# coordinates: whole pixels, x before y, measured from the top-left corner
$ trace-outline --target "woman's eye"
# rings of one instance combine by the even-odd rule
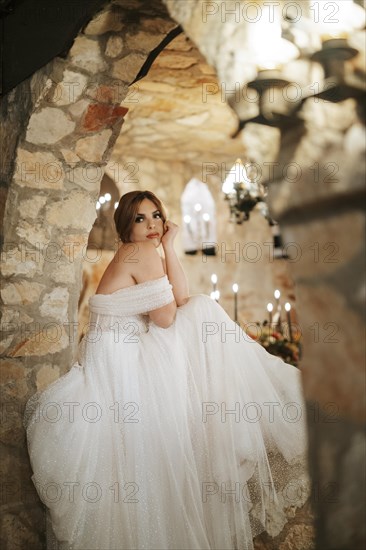
[[[157,217],[161,218],[161,213],[157,213],[156,212],[155,217]]]
[[[138,223],[144,220],[143,219],[142,217],[137,217],[135,220],[136,223]]]

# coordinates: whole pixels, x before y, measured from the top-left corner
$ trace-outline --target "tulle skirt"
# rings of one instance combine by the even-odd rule
[[[101,330],[100,326],[85,335],[80,359],[69,372],[28,402],[25,416],[29,453],[34,474],[32,478],[41,499],[48,508],[54,532],[62,548],[110,550],[248,550],[253,548],[252,538],[265,529],[271,534],[286,523],[286,508],[303,505],[309,495],[305,411],[299,370],[267,352],[236,325],[218,304],[205,295],[196,295],[178,309],[175,322],[167,329],[159,328],[140,314],[127,320],[113,319],[113,330]]]

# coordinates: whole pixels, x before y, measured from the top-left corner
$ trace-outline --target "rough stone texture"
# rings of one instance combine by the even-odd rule
[[[141,51],[152,50],[156,46],[157,42],[162,40],[164,37],[164,35],[159,33],[147,34],[152,31],[146,29],[145,31],[141,31],[136,34],[131,35],[127,35],[126,40],[126,46],[131,50]]]
[[[62,200],[54,201],[47,207],[45,217],[47,223],[60,228],[66,228],[70,227],[79,228],[84,228],[89,224],[92,217],[92,212],[95,211],[95,204],[87,193],[75,192],[68,197]]]
[[[25,241],[36,247],[44,248],[49,241],[50,237],[50,230],[41,222],[32,223],[27,221],[21,220],[18,225],[16,231],[17,234],[23,242]]]
[[[63,171],[62,166],[55,156],[51,153],[45,151],[35,152],[28,151],[24,149],[18,149],[15,177],[14,178],[15,182],[24,187],[30,187],[36,189],[62,189]]]
[[[88,24],[84,31],[85,35],[100,35],[110,31],[120,31],[123,27],[123,23],[121,20],[121,16],[115,11],[108,10],[100,13]]]
[[[69,337],[64,327],[60,325],[56,325],[53,323],[41,329],[30,334],[30,337],[25,339],[18,343],[7,352],[10,357],[27,357],[34,356],[39,357],[59,352],[66,349],[69,345]]]
[[[153,64],[147,77],[135,84],[122,104],[129,109],[122,133],[118,139],[114,149],[114,160],[120,164],[119,159],[125,157],[127,147],[129,156],[155,158],[170,163],[176,161],[201,163],[201,169],[195,168],[196,175],[205,181],[209,174],[214,174],[224,179],[224,173],[230,169],[236,158],[243,155],[242,135],[232,140],[231,136],[237,128],[237,120],[225,101],[225,97],[214,72],[203,77],[201,68],[208,64],[191,41],[179,34],[169,45],[169,52],[162,52]],[[190,67],[183,71],[179,68],[160,66],[167,55],[171,58],[188,59]],[[268,138],[265,143],[272,142]]]
[[[55,108],[46,107],[39,112],[33,114],[30,120],[26,137],[26,140],[30,143],[41,145],[44,144],[54,144],[66,136],[72,133],[75,128],[75,123],[63,112]]]
[[[78,101],[74,104],[70,105],[68,110],[72,115],[74,118],[78,119],[86,110],[90,102],[86,99],[80,99],[82,100]]]
[[[307,401],[310,445],[310,465],[314,486],[313,497],[317,528],[316,548],[358,549],[365,545],[366,536],[363,519],[365,513],[363,468],[365,403],[363,393],[365,374],[364,368],[365,348],[364,337],[365,305],[365,284],[364,275],[365,253],[364,242],[365,220],[361,190],[364,186],[362,145],[350,150],[348,143],[350,131],[357,126],[353,100],[334,105],[322,103],[316,107],[317,116],[306,118],[305,131],[298,128],[283,134],[279,150],[278,169],[274,171],[270,192],[273,210],[280,222],[286,242],[295,242],[301,254],[290,266],[296,285],[305,352],[302,363],[304,390]],[[292,161],[301,167],[301,179],[295,184],[283,176],[283,167]],[[303,112],[313,112],[310,107]]]
[[[118,57],[121,53],[123,49],[123,41],[121,37],[119,36],[111,36],[108,40],[107,45],[105,51],[105,55],[112,58]]]
[[[29,218],[33,219],[37,217],[40,211],[45,204],[47,200],[47,198],[43,196],[36,196],[29,199],[21,201],[19,207],[22,213],[22,217]]]
[[[16,88],[2,98],[0,110],[1,134],[0,146],[1,148],[0,179],[0,216],[1,224],[3,224],[7,199],[8,188],[12,178],[16,156],[16,150],[19,138],[19,133],[27,127],[28,121],[33,107],[37,101],[40,93],[43,89],[47,80],[47,73],[50,69],[51,64],[46,66],[35,74],[30,78],[24,81]],[[15,126],[19,131],[14,131]]]
[[[41,275],[44,262],[43,255],[37,251],[34,251],[24,246],[24,243],[20,243],[20,248],[13,247],[16,243],[8,242],[2,254],[1,263],[1,272],[3,277],[7,277],[19,275],[26,275],[30,277],[34,276],[36,274]]]
[[[11,283],[2,287],[1,292],[1,298],[5,304],[20,304],[24,305],[36,302],[39,298],[45,287],[46,286],[39,283],[29,282],[25,281]]]
[[[196,58],[191,56],[182,56],[166,53],[159,56],[155,61],[155,65],[162,68],[179,69],[186,69],[191,67],[197,63]]]
[[[73,166],[80,161],[80,157],[73,152],[73,151],[66,149],[61,149],[61,152],[67,164]]]
[[[87,80],[86,76],[79,73],[73,71],[65,70],[63,76],[63,80],[56,86],[53,97],[53,103],[60,106],[75,103],[83,93]]]
[[[69,297],[69,293],[67,289],[63,287],[59,287],[54,289],[49,293],[47,293],[43,296],[42,303],[40,307],[40,312],[43,317],[51,317],[61,322],[67,322],[67,308]]]
[[[103,60],[99,43],[84,36],[77,37],[69,54],[73,65],[83,69],[93,74],[100,73],[104,71],[107,67],[107,63]]]
[[[121,80],[124,82],[133,81],[137,75],[143,64],[145,62],[146,56],[142,54],[132,53],[116,62],[115,61],[112,72],[112,76]]]
[[[94,131],[98,131],[106,127],[109,127],[113,125],[117,122],[123,119],[124,115],[128,112],[128,108],[106,105],[90,104],[85,114],[83,122],[83,128],[87,131],[93,132]]]
[[[53,366],[48,364],[44,364],[37,372],[36,379],[37,391],[43,391],[47,386],[60,377],[60,370],[57,366]]]
[[[112,130],[104,130],[98,134],[89,137],[83,138],[77,141],[75,147],[76,154],[81,158],[89,162],[100,163],[107,148],[109,140],[112,134]],[[112,117],[113,123],[116,119]]]

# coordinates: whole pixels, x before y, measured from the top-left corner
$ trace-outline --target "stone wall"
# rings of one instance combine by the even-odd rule
[[[283,136],[279,166],[295,161],[301,168],[302,178],[294,185],[277,179],[271,187],[271,204],[281,223],[286,241],[296,242],[301,251],[297,262],[291,265],[291,272],[296,284],[303,330],[305,355],[302,364],[305,395],[307,399],[310,442],[310,464],[314,487],[312,500],[317,517],[317,549],[343,549],[364,547],[366,536],[363,518],[365,514],[365,491],[363,470],[365,441],[364,423],[365,419],[364,380],[365,345],[364,340],[365,306],[365,281],[364,277],[365,255],[364,239],[365,231],[364,186],[365,153],[364,126],[357,116],[353,99],[338,104],[318,103],[311,99],[303,111],[307,131],[299,140],[295,130]],[[288,146],[296,142],[296,148]]]

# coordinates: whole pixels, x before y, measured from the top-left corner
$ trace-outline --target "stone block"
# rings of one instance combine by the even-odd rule
[[[51,233],[51,228],[45,227],[42,222],[31,223],[25,220],[20,219],[18,223],[16,229],[16,233],[24,243],[25,240],[36,248],[43,250],[49,242]]]
[[[22,310],[18,309],[15,307],[2,307],[2,315],[0,325],[0,330],[4,332],[4,333],[9,331],[12,332],[20,327],[20,324],[25,325],[33,321],[33,319]]]
[[[121,31],[124,25],[121,19],[121,14],[116,11],[109,10],[107,11],[101,12],[94,17],[84,30],[85,35],[100,35],[111,31],[116,32]]]
[[[90,104],[87,111],[84,116],[82,124],[83,128],[86,132],[93,132],[112,127],[117,123],[122,120],[124,116],[128,111],[128,109],[124,107],[101,104]]]
[[[76,143],[75,150],[76,154],[81,158],[89,162],[94,162],[98,163],[103,160],[103,156],[107,148],[112,132],[111,130],[104,130],[99,133],[89,137],[79,139]]]
[[[16,163],[16,169],[14,175],[14,181],[22,187],[27,187],[35,189],[61,189],[64,175],[62,163],[51,153],[43,151],[30,152],[25,149],[19,148]],[[38,201],[42,202],[43,199],[39,198]]]
[[[71,62],[74,65],[83,69],[93,75],[100,73],[106,70],[108,66],[106,62],[103,60],[100,49],[99,42],[88,38],[84,36],[78,36],[75,41],[69,53]]]
[[[146,59],[146,55],[139,53],[132,53],[113,63],[112,76],[126,83],[132,83],[132,82],[138,74]]]
[[[165,19],[158,17],[146,19],[145,18],[141,20],[141,28],[153,34],[160,34],[164,35],[169,33],[176,26],[176,22],[171,20]],[[168,48],[169,44],[167,47]]]
[[[42,252],[39,247],[33,250],[30,246],[25,247],[25,243],[17,243],[17,248],[12,247],[16,244],[7,242],[1,255],[0,269],[3,276],[7,277],[19,275],[26,275],[30,277],[34,276],[37,273],[42,273],[44,262],[44,258]]]
[[[45,356],[45,355],[57,353],[68,348],[70,344],[68,335],[63,326],[53,323],[53,324],[36,331],[28,337],[13,346],[8,353],[10,357],[18,357]]]
[[[69,111],[74,117],[78,119],[86,110],[89,104],[89,101],[85,99],[82,99],[69,106]]]
[[[69,116],[60,109],[49,107],[45,107],[40,111],[33,114],[30,119],[27,130],[26,139],[29,143],[40,145],[51,145],[56,143],[74,131],[75,127],[75,123],[71,120]]]
[[[39,300],[41,293],[45,289],[45,285],[38,283],[24,280],[19,282],[9,283],[2,286],[1,293],[1,297],[4,303],[4,304],[11,305],[17,304],[22,305],[26,305],[31,304]]]
[[[146,52],[147,54],[151,52],[155,47],[157,47],[164,37],[164,35],[155,34],[150,34],[144,31],[140,31],[135,34],[128,34],[125,39],[126,41],[126,45],[129,50],[134,50]]]
[[[164,56],[163,53],[155,59],[153,66],[166,69],[181,69],[179,70],[187,69],[197,64],[198,62],[197,57],[179,55],[177,54],[166,53]]]
[[[68,149],[61,149],[61,152],[67,164],[72,166],[79,162],[80,160],[80,158],[72,151]]]
[[[75,267],[74,263],[62,262],[61,261],[57,263],[57,269],[51,272],[50,276],[52,280],[58,283],[67,283],[73,285],[76,281],[76,276]]]
[[[87,95],[95,100],[99,103],[111,104],[115,106],[120,104],[125,97],[128,92],[128,86],[118,81],[109,86],[105,85],[92,85],[86,90]]]
[[[21,217],[26,219],[27,218],[35,219],[38,215],[40,211],[47,201],[47,197],[40,195],[35,195],[29,199],[21,200],[19,204],[19,212]]]
[[[121,37],[117,35],[113,35],[108,39],[105,51],[105,55],[112,58],[116,58],[117,57],[122,53],[124,45]]]
[[[87,246],[89,235],[89,233],[69,233],[64,236],[60,236],[59,243],[65,256],[65,257],[70,264],[74,265],[74,269],[77,271],[78,263],[81,258],[86,259],[88,255]]]
[[[65,105],[74,104],[80,97],[83,93],[87,82],[86,76],[80,73],[68,70],[65,70],[63,76],[63,80],[56,85],[53,96],[52,101],[55,104],[61,106]]]
[[[51,364],[43,364],[38,370],[36,374],[36,383],[37,391],[42,391],[46,389],[49,385],[60,377],[60,371],[59,367]]]
[[[95,218],[95,203],[87,193],[83,193],[79,191],[71,192],[68,197],[63,200],[54,201],[49,205],[47,206],[45,218],[47,223],[51,224],[58,228],[67,228],[72,227],[84,229],[89,227],[90,228]],[[69,236],[62,237],[65,241]]]
[[[55,288],[49,293],[44,294],[40,308],[40,312],[43,317],[51,317],[61,322],[67,322],[68,316],[69,293],[66,287],[62,287]]]

